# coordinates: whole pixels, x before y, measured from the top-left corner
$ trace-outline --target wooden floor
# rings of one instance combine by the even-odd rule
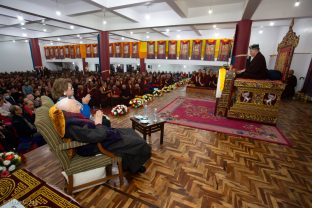
[[[153,134],[149,141],[152,147],[152,158],[146,165],[147,169],[146,173],[131,176],[127,176],[127,184],[121,187],[115,186],[112,182],[83,191],[74,196],[81,205],[88,208],[97,207],[201,207],[296,207],[305,208],[312,207],[312,105],[295,101],[282,103],[278,125],[282,131],[293,143],[293,147],[289,147],[251,139],[232,136],[222,136],[216,133],[174,125],[166,124],[164,144],[159,145],[159,133]],[[46,145],[27,154],[27,161],[26,168],[49,183],[60,188],[64,188],[64,181],[61,175],[61,170],[60,166]],[[161,108],[178,96],[185,96],[206,98],[195,94],[186,94],[185,89],[181,88],[154,100],[149,108]],[[128,116],[112,120],[113,127],[130,127],[129,117],[138,111],[131,111]]]

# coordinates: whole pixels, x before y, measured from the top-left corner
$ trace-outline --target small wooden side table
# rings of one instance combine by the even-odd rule
[[[140,120],[133,117],[130,118],[130,119],[132,122],[132,129],[135,130],[136,130],[143,134],[143,138],[146,142],[146,137],[147,135],[151,136],[151,132],[152,133],[159,131],[161,132],[160,135],[160,144],[163,144],[164,130],[164,125],[166,122],[166,121],[161,119],[156,122],[151,121],[151,123],[146,124],[140,123]]]

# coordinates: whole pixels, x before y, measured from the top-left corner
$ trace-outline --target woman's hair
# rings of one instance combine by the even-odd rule
[[[57,100],[58,99],[63,96],[64,96],[64,92],[68,89],[68,84],[72,83],[70,79],[60,78],[58,79],[56,79],[53,84],[52,91],[52,95],[53,99]]]
[[[15,115],[15,113],[18,107],[17,105],[11,105],[9,109],[10,113],[13,115]]]

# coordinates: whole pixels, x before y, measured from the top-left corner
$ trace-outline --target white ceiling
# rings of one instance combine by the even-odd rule
[[[59,42],[59,44],[70,43],[97,43],[97,31],[110,31],[110,41],[157,40],[157,39],[198,38],[205,38],[205,36],[215,30],[224,30],[235,29],[236,22],[244,18],[249,18],[253,20],[253,27],[269,26],[270,22],[274,21],[274,26],[288,26],[290,18],[312,18],[312,0],[300,0],[300,7],[294,7],[295,0],[0,0],[0,41],[23,40],[29,38],[39,38],[43,40],[49,41]],[[56,15],[56,11],[61,11],[61,16]],[[16,16],[22,16],[24,20],[19,20]],[[102,24],[104,20],[107,24]],[[76,37],[78,33],[81,37]],[[216,25],[217,29],[212,26]],[[211,14],[208,13],[212,10]]]

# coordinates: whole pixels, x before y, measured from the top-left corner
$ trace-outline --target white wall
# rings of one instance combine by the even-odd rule
[[[17,41],[14,43],[10,41],[11,42],[0,42],[0,72],[24,71],[29,71],[33,70],[33,66],[31,56],[29,43],[28,42],[26,43],[22,41]]]

